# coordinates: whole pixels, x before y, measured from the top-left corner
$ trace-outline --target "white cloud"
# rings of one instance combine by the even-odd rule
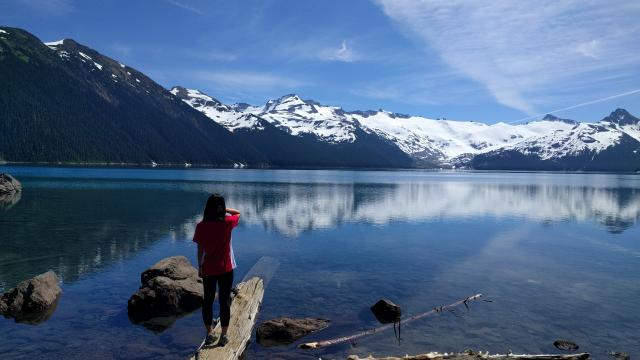
[[[386,15],[393,19],[409,37],[414,38],[436,52],[447,65],[484,85],[498,102],[529,114],[535,113],[540,94],[572,82],[595,76],[604,71],[626,71],[639,65],[640,35],[640,3],[620,1],[616,2],[592,0],[545,0],[528,2],[504,0],[483,1],[449,0],[377,0]]]
[[[282,44],[274,48],[274,53],[285,56],[290,59],[299,60],[315,60],[333,62],[353,62],[362,60],[363,56],[352,47],[347,40],[343,40],[339,46],[332,45],[327,47],[328,40],[315,40],[313,41],[299,42]]]
[[[323,50],[318,54],[318,58],[322,60],[333,61],[352,62],[356,61],[360,59],[360,55],[353,50],[353,49],[349,47],[346,40],[343,40],[341,46],[338,48],[327,48]]]
[[[596,59],[600,57],[601,52],[602,48],[600,41],[596,40],[592,40],[587,42],[581,43],[576,46],[576,51],[584,56]]]

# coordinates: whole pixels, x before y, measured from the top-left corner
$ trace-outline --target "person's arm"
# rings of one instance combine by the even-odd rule
[[[240,216],[240,212],[238,210],[231,208],[226,208],[226,212],[232,215],[236,215]]]
[[[199,243],[197,246],[197,253],[198,271],[198,276],[201,277],[202,277],[202,266],[201,262],[203,255],[203,249],[201,245]]]

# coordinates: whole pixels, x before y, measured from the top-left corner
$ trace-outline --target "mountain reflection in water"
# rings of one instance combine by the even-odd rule
[[[569,222],[595,222],[613,233],[619,233],[637,224],[640,214],[640,189],[631,187],[609,187],[605,185],[554,183],[543,182],[539,184],[509,181],[450,181],[443,177],[424,181],[406,181],[398,183],[329,182],[291,183],[278,182],[133,180],[26,179],[26,188],[20,200],[1,210],[0,233],[12,235],[3,238],[3,250],[0,254],[0,289],[53,267],[65,281],[72,281],[82,274],[90,272],[105,263],[121,260],[167,235],[174,239],[190,239],[196,222],[200,219],[201,209],[209,193],[218,192],[225,196],[229,205],[242,210],[243,224],[257,226],[293,239],[304,232],[335,228],[344,223],[365,223],[383,225],[393,221],[418,222],[437,221],[441,219],[518,218],[544,223]]]
[[[332,326],[308,340],[341,336],[376,324],[374,318],[360,316],[381,297],[392,298],[410,315],[480,291],[495,302],[475,304],[463,317],[443,316],[403,327],[403,341],[399,348],[391,332],[363,341],[356,348],[338,346],[319,353],[304,353],[293,347],[274,348],[250,347],[248,358],[344,358],[351,353],[385,355],[433,350],[450,351],[472,348],[495,351],[550,352],[554,338],[569,338],[586,351],[601,354],[610,349],[639,353],[635,335],[640,319],[633,310],[638,306],[638,219],[640,211],[640,176],[629,174],[576,174],[465,172],[371,171],[207,170],[48,168],[14,167],[7,170],[25,185],[20,198],[0,209],[0,291],[47,270],[54,270],[62,279],[63,296],[52,318],[37,328],[8,321],[0,322],[0,358],[13,356],[17,348],[28,358],[47,353],[50,357],[135,358],[185,358],[201,340],[202,323],[198,312],[186,315],[159,335],[129,322],[126,301],[140,284],[139,274],[162,257],[183,254],[195,262],[195,246],[190,240],[208,195],[216,191],[225,195],[228,206],[242,210],[242,222],[233,234],[240,279],[261,256],[275,257],[282,263],[266,291],[261,320],[282,316],[330,318]]]
[[[521,185],[454,182],[450,183],[436,183],[388,184],[287,184],[241,184],[219,184],[212,188],[226,195],[229,203],[243,210],[243,220],[289,236],[297,236],[300,232],[335,227],[344,222],[365,222],[375,224],[386,224],[392,221],[409,221],[416,222],[447,218],[473,218],[490,216],[498,218],[519,217],[542,222],[575,221],[583,222],[594,221],[604,226],[612,233],[619,233],[636,224],[640,216],[640,190],[629,188],[603,188],[550,185]]]

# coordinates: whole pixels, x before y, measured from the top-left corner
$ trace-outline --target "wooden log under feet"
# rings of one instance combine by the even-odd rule
[[[258,277],[253,277],[237,285],[237,293],[231,304],[231,317],[227,334],[230,341],[224,346],[217,346],[217,343],[211,346],[204,346],[197,350],[192,359],[201,360],[234,360],[239,358],[243,353],[249,341],[264,294],[264,284],[262,279]],[[221,329],[220,323],[218,323],[214,330],[219,337]]]

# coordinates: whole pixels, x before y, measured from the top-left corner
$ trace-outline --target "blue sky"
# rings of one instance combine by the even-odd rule
[[[485,1],[447,0],[257,1],[161,0],[135,1],[11,0],[0,2],[0,24],[24,28],[45,41],[71,38],[142,71],[167,88],[176,85],[199,89],[225,102],[247,102],[255,104],[290,93],[347,109],[380,109],[437,118],[484,121],[488,123],[515,121],[535,115],[640,89],[640,1],[541,0],[528,2],[503,0]],[[598,120],[617,107],[623,107],[640,117],[640,92],[556,113],[557,116],[589,121]]]

